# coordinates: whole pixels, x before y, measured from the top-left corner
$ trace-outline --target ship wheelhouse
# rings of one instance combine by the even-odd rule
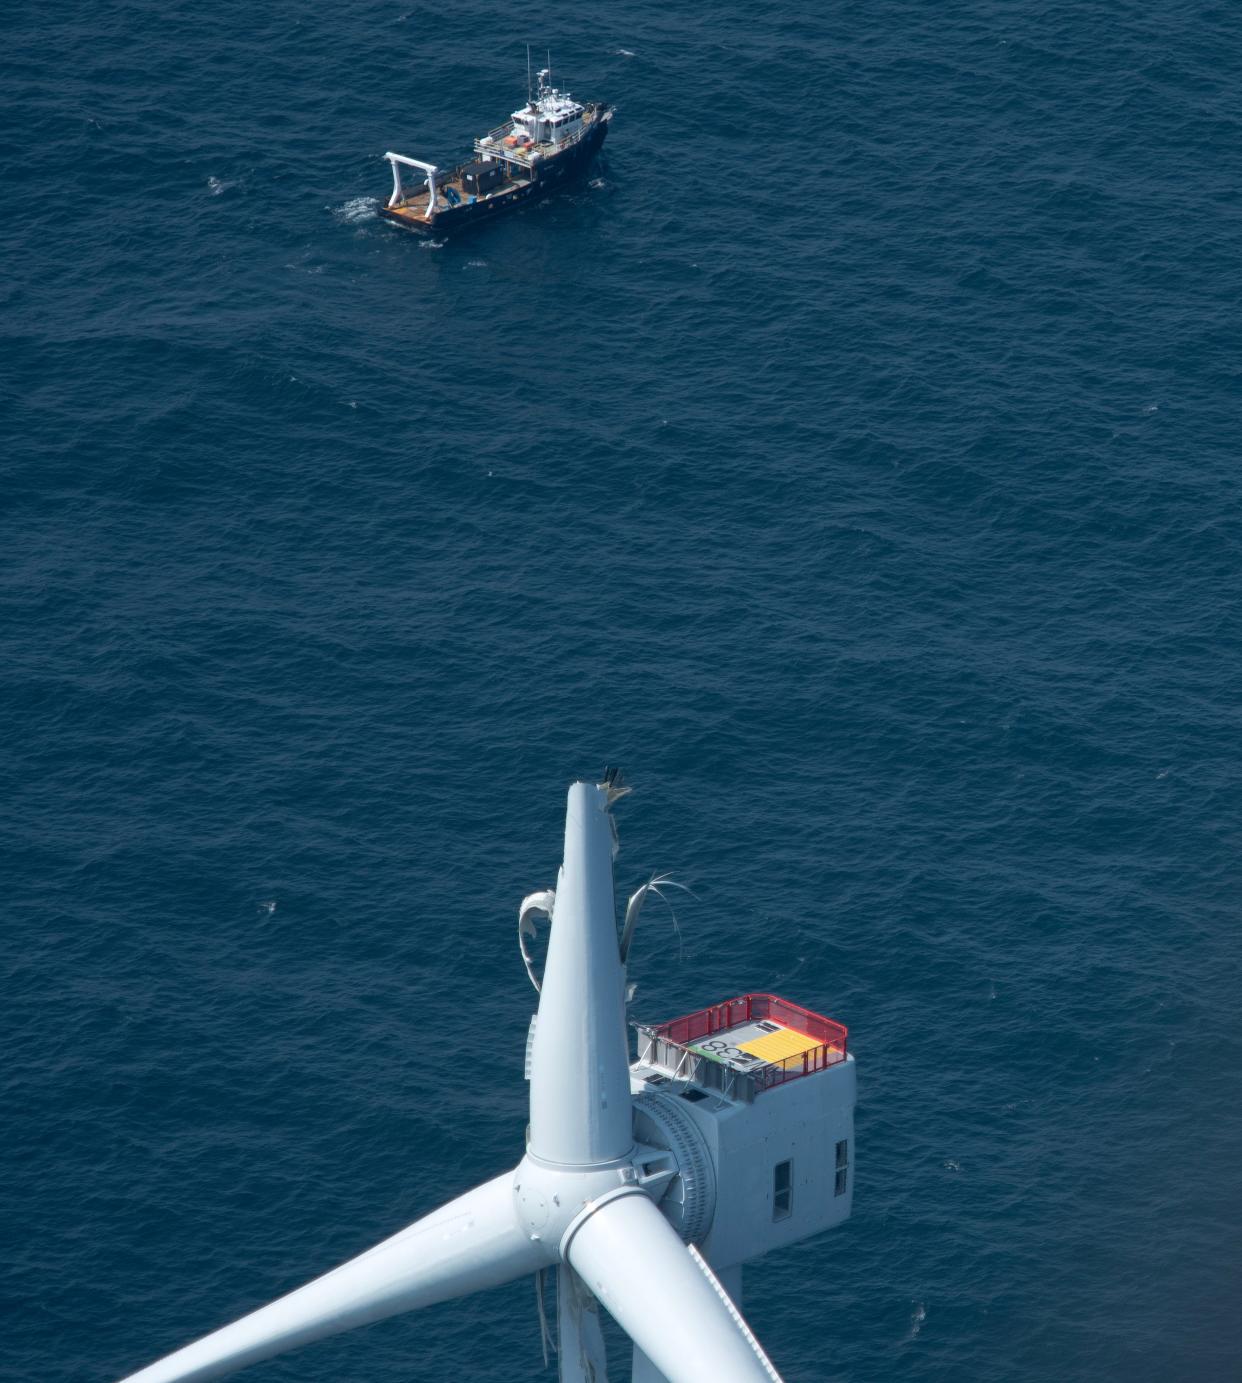
[[[530,99],[525,107],[512,113],[512,133],[519,137],[529,138],[534,146],[552,154],[574,141],[582,133],[585,108],[568,94],[550,86],[550,71],[546,69],[538,73],[539,84],[536,96]]]

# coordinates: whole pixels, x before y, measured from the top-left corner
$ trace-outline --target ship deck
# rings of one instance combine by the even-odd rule
[[[425,187],[420,191],[414,192],[397,205],[384,208],[385,215],[424,226],[432,224],[427,215],[429,195]],[[481,202],[500,201],[526,187],[529,183],[509,183],[486,194],[477,200]],[[459,197],[462,204],[466,204],[471,194],[466,192],[459,177],[452,177],[436,184],[442,198],[445,188],[451,188]],[[441,202],[437,215],[442,217],[448,208]]]

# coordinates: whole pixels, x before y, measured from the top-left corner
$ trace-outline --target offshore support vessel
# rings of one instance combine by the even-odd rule
[[[550,68],[537,73],[538,86],[523,108],[514,112],[508,121],[473,142],[474,159],[449,170],[392,151],[385,154],[393,170],[393,191],[381,215],[412,231],[426,235],[461,228],[539,199],[583,172],[602,145],[614,110],[603,102],[581,103],[551,85]],[[406,186],[401,169],[411,168],[425,175]]]

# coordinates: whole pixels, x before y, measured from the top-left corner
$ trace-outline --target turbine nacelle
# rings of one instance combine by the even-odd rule
[[[534,1274],[542,1319],[547,1270],[557,1269],[557,1326],[561,1383],[608,1383],[598,1312],[601,1302],[634,1341],[634,1383],[781,1383],[738,1310],[740,1262],[839,1222],[849,1214],[854,1073],[844,1028],[769,995],[751,995],[657,1027],[640,1027],[641,1057],[630,1066],[625,1022],[626,962],[641,901],[667,880],[655,879],[632,897],[619,938],[611,869],[617,846],[610,806],[624,790],[615,774],[602,784],[574,783],[568,794],[563,861],[555,889],[527,896],[519,915],[522,957],[541,997],[527,1045],[530,1118],[527,1152],[515,1169],[467,1193],[323,1277],[131,1376],[125,1383],[203,1383],[336,1332]],[[551,917],[546,963],[539,979],[528,943],[540,912]]]

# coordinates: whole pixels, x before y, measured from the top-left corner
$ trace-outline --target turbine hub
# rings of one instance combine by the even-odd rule
[[[540,1163],[528,1153],[514,1171],[512,1185],[515,1210],[519,1226],[531,1241],[545,1243],[554,1253],[558,1253],[566,1235],[576,1222],[618,1191],[642,1189],[634,1164],[630,1160],[600,1168],[568,1168]]]

